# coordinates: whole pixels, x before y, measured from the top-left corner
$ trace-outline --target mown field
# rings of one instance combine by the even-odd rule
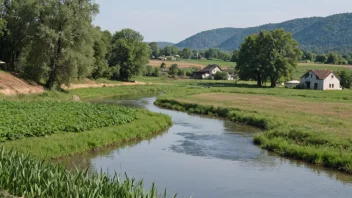
[[[256,136],[254,142],[267,149],[278,153],[282,155],[302,160],[319,165],[325,166],[352,173],[352,124],[351,120],[352,116],[352,91],[348,90],[338,91],[324,91],[302,90],[279,88],[256,88],[249,85],[241,84],[234,85],[229,82],[212,82],[196,83],[202,87],[190,87],[176,93],[170,93],[159,98],[156,104],[163,107],[200,114],[223,117],[234,121],[259,127],[265,130],[262,134]]]

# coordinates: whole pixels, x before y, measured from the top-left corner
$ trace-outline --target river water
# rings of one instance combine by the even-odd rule
[[[169,194],[179,193],[177,197],[212,198],[259,197],[352,197],[352,176],[339,172],[280,157],[275,154],[261,149],[252,143],[253,135],[260,132],[257,128],[239,125],[228,121],[192,115],[186,113],[162,109],[153,105],[156,97],[134,97],[120,97],[100,99],[91,102],[104,103],[114,105],[123,105],[147,109],[151,111],[167,114],[172,117],[173,125],[169,130],[148,140],[132,142],[122,146],[106,148],[72,157],[63,161],[69,167],[73,164],[81,168],[87,168],[91,171],[103,171],[112,176],[116,172],[122,175],[126,172],[129,177],[144,179],[145,188],[149,188],[154,181],[160,191],[166,188]]]

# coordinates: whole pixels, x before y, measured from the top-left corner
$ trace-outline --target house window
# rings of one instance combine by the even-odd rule
[[[331,86],[333,85],[329,84],[329,88],[333,87]]]
[[[313,78],[313,74],[311,74],[311,78]]]
[[[334,84],[332,84],[332,88],[334,88]]]
[[[331,75],[332,80],[334,77],[334,75]]]

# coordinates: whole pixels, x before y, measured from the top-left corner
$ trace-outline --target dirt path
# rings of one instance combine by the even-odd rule
[[[94,83],[82,84],[72,84],[68,87],[66,86],[62,86],[63,89],[69,90],[83,88],[92,88],[105,87],[109,87],[126,86],[140,85],[144,85],[147,83],[141,82],[125,82],[117,84],[98,83],[97,83],[93,81],[92,82]]]
[[[42,86],[29,84],[29,82],[27,82],[9,73],[3,72],[0,71],[0,94],[8,95],[29,94],[41,93],[45,92],[45,90]],[[83,83],[71,84],[69,87],[65,86],[61,87],[69,90],[73,89],[86,88],[110,87],[123,86],[144,85],[147,83],[142,82],[127,82],[112,84],[104,83],[100,83],[90,80],[86,79]]]

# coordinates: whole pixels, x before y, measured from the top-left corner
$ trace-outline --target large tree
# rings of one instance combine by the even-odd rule
[[[124,29],[119,32],[117,32],[113,35],[112,42],[112,51],[109,63],[112,65],[120,65],[120,79],[126,81],[130,80],[132,76],[138,75],[142,70],[144,66],[148,63],[151,52],[150,47],[143,41],[143,37],[140,33],[130,29]]]
[[[237,68],[240,78],[245,79],[252,79],[257,81],[257,85],[260,86],[263,82],[270,78],[271,87],[276,87],[276,83],[281,77],[287,78],[291,77],[297,66],[298,62],[298,57],[300,57],[302,53],[299,48],[297,42],[293,39],[291,34],[286,32],[282,28],[268,32],[264,31],[246,38],[240,49],[239,58]]]
[[[19,59],[25,52],[26,48],[29,44],[33,35],[36,31],[37,25],[37,21],[39,5],[38,1],[32,0],[1,0],[1,12],[2,14],[0,22],[1,29],[4,29],[1,34],[2,36],[0,40],[1,59],[8,63],[11,70],[15,70]]]
[[[89,0],[36,0],[40,7],[38,16],[36,20],[38,27],[30,48],[30,52],[27,57],[28,67],[32,67],[40,74],[45,75],[41,77],[46,78],[46,87],[51,90],[55,85],[59,86],[64,83],[69,85],[71,77],[85,77],[90,75],[94,61],[93,52],[94,36],[92,22],[93,17],[98,11],[98,5]]]
[[[190,59],[192,56],[192,51],[188,48],[184,48],[182,51],[182,55],[184,59]]]
[[[104,77],[110,77],[109,71],[109,67],[107,58],[110,50],[111,36],[110,32],[106,31],[102,32],[99,27],[96,27],[94,33],[94,38],[95,40],[93,48],[94,50],[94,63],[93,67],[92,74],[91,73],[92,78],[96,79]]]
[[[151,47],[152,54],[151,55],[155,58],[157,58],[159,56],[160,52],[158,45],[156,42],[151,42],[150,44],[149,42],[150,49]]]

